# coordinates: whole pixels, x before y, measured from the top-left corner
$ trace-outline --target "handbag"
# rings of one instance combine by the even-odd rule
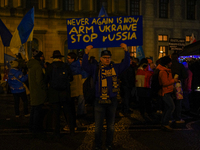
[[[30,90],[29,89],[26,85],[26,84],[22,82],[17,78],[13,75],[16,80],[22,83],[26,91],[26,95],[29,95],[30,94]]]

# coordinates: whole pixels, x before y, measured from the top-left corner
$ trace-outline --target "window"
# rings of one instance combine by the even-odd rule
[[[64,0],[63,3],[63,10],[70,11],[74,11],[74,0]]]
[[[184,41],[189,42],[190,42],[191,38],[191,36],[186,35],[186,40]]]
[[[129,4],[130,10],[130,15],[140,15],[140,0],[130,0],[130,6]],[[128,0],[127,1],[127,7],[128,5]],[[129,10],[128,7],[127,10]]]
[[[159,46],[159,57],[157,58],[160,58],[164,56],[168,55],[168,47],[166,46]]]
[[[107,12],[108,7],[108,5],[107,7],[108,3],[107,0],[98,0],[97,5],[97,12],[100,12],[102,5],[104,7]]]
[[[166,35],[158,35],[158,40],[159,42],[164,41],[164,42],[168,41],[168,36]]]
[[[187,19],[190,20],[195,20],[195,10],[196,0],[187,0]]]
[[[159,18],[168,18],[168,0],[160,0],[159,3]]]
[[[137,58],[136,57],[136,52],[137,46],[132,46],[131,45],[130,49],[129,53],[130,51],[130,56]]]

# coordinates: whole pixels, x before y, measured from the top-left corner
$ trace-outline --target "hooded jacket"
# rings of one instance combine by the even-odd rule
[[[8,83],[10,87],[11,91],[11,93],[20,93],[25,92],[25,87],[24,89],[23,82],[24,82],[28,79],[28,75],[26,75],[24,76],[22,72],[20,70],[13,68],[9,71],[8,76]],[[21,81],[18,81],[19,80]]]
[[[39,105],[44,103],[46,99],[46,86],[44,82],[44,74],[41,66],[39,61],[35,59],[30,59],[28,63],[27,62],[28,72],[28,78],[29,82],[30,96],[31,105],[34,106]]]
[[[164,94],[173,92],[173,85],[175,81],[174,80],[172,77],[171,69],[165,67],[159,64],[156,69],[159,69],[160,70],[159,75],[159,82],[161,86],[162,84],[162,88],[159,92],[159,95],[164,96]]]

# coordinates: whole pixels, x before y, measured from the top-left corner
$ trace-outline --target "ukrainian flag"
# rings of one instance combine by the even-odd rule
[[[107,13],[104,7],[102,6],[100,11],[98,17],[108,17]]]
[[[10,45],[11,37],[12,39],[12,34],[10,32],[4,24],[0,18],[0,34],[3,44],[5,47]]]
[[[25,43],[28,39],[32,40],[33,36],[34,19],[34,8],[32,8],[32,9],[28,11],[24,17],[15,31],[11,40],[10,44],[10,48],[13,53],[13,54],[17,54],[19,53],[19,49],[21,45]]]

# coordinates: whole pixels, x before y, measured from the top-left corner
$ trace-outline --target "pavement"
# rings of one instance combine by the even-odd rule
[[[199,115],[196,110],[188,114],[182,114],[182,118],[186,121],[184,124],[172,124],[173,130],[172,132],[168,132],[161,130],[160,122],[161,114],[155,114],[151,116],[142,117],[136,107],[133,105],[131,114],[123,114],[120,109],[120,104],[116,112],[115,131],[113,145],[113,150],[192,150],[196,150],[200,149],[200,120]],[[11,94],[0,94],[0,148],[3,150],[46,150],[46,149],[51,150],[57,149],[60,150],[92,150],[94,147],[94,130],[95,128],[93,112],[93,108],[91,105],[87,105],[87,115],[81,119],[77,119],[77,129],[75,135],[71,136],[68,131],[61,130],[61,138],[55,138],[53,135],[53,127],[50,119],[46,119],[44,122],[45,134],[35,135],[31,134],[28,129],[29,125],[29,117],[24,117],[22,114],[19,118],[15,118],[14,111],[14,102],[13,98]],[[63,116],[61,114],[61,127],[63,128],[66,124]],[[106,126],[104,121],[103,140],[105,143]],[[20,109],[22,112],[22,104],[20,104]],[[103,144],[103,150],[105,147]]]

